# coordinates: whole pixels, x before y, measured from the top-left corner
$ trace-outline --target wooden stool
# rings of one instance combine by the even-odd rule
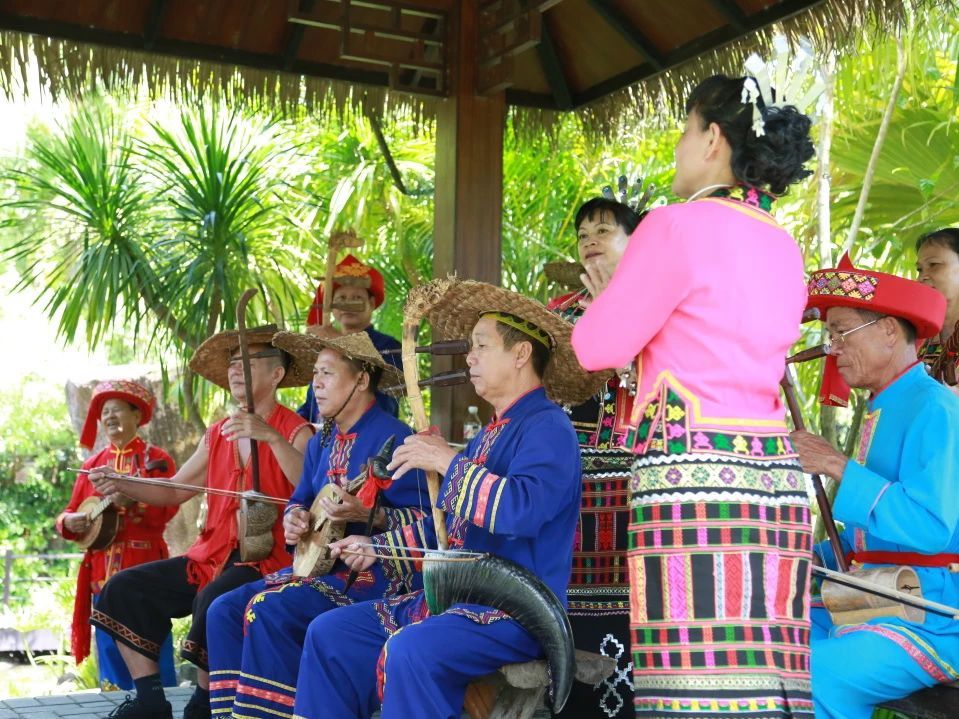
[[[525,663],[504,665],[497,673],[475,681],[468,687],[464,703],[464,711],[473,719],[531,719],[539,708],[543,707],[548,685],[546,660],[537,660]],[[617,666],[614,658],[576,649],[576,680],[591,685],[595,685],[612,674]]]
[[[902,699],[882,704],[882,708],[890,709],[917,719],[953,719],[959,715],[959,682],[939,685],[916,692]]]

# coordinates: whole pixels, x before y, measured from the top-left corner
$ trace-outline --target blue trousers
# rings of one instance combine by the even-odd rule
[[[886,701],[901,698],[926,687],[932,686],[938,682],[920,663],[925,655],[920,650],[919,662],[902,646],[891,638],[891,633],[883,635],[881,625],[877,631],[870,629],[859,629],[832,636],[832,626],[825,609],[812,609],[811,661],[813,698],[816,719],[870,719],[876,706]]]
[[[209,655],[211,707],[215,714],[229,716],[234,710],[245,717],[261,717],[268,719],[291,716],[303,642],[310,622],[320,614],[347,602],[340,594],[324,589],[324,585],[295,582],[268,587],[262,579],[242,586],[218,597],[207,613],[207,642]]]
[[[107,633],[96,627],[95,632],[95,639],[100,682],[101,688],[113,686],[123,690],[132,690],[134,687],[132,678],[117,648],[114,639]],[[172,641],[172,636],[168,634],[161,646],[159,660],[161,679],[164,687],[176,687],[178,683],[174,663]]]
[[[383,601],[368,601],[324,614],[313,621],[308,629],[301,659],[293,716],[308,719],[341,719],[370,717],[379,705],[378,684],[382,687],[382,719],[408,719],[413,716],[434,719],[460,719],[466,687],[473,679],[490,674],[506,663],[530,661],[541,655],[539,646],[529,634],[510,618],[481,624],[461,615],[446,613],[409,624],[403,615],[386,615]]]

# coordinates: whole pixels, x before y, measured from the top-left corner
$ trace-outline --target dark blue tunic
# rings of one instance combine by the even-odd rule
[[[390,565],[378,564],[361,573],[347,595],[343,591],[349,569],[338,560],[329,574],[308,579],[293,579],[290,567],[221,596],[209,609],[208,620],[211,704],[216,713],[230,714],[235,701],[243,704],[243,716],[264,717],[290,716],[302,645],[308,625],[316,616],[336,607],[411,590],[420,586],[419,576],[402,576]],[[373,403],[346,435],[336,430],[325,446],[318,434],[308,445],[301,480],[289,502],[287,511],[296,506],[309,508],[320,490],[330,482],[342,487],[361,473],[364,462],[377,453],[390,435],[395,435],[397,446],[412,432],[408,427]],[[425,478],[419,471],[406,475],[382,492],[381,505],[387,516],[388,531],[420,518],[430,506]],[[364,533],[363,523],[347,523],[346,535]]]

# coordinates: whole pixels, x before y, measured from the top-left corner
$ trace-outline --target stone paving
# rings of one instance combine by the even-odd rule
[[[0,719],[102,719],[110,714],[116,706],[123,702],[128,693],[124,691],[104,692],[95,690],[68,694],[39,697],[10,699],[0,701]],[[166,689],[167,699],[172,703],[174,718],[182,717],[182,711],[193,691],[191,687]]]

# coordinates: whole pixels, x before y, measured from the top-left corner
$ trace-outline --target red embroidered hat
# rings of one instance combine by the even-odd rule
[[[372,267],[363,263],[350,253],[336,267],[333,279],[333,289],[342,286],[362,287],[370,292],[374,302],[374,309],[379,307],[385,301],[385,288],[384,279],[381,273]],[[313,303],[310,308],[306,325],[316,325],[324,323],[322,315],[324,292],[323,281],[318,284]]]
[[[139,426],[143,426],[151,420],[155,401],[153,393],[147,388],[135,382],[128,380],[110,380],[101,382],[95,386],[80,437],[80,445],[87,448],[92,448],[96,441],[97,425],[103,406],[108,399],[120,399],[130,403],[140,410],[141,416]]]
[[[940,331],[945,318],[946,302],[944,296],[936,290],[919,282],[894,275],[854,267],[847,253],[842,257],[837,268],[820,270],[812,273],[809,280],[807,309],[817,308],[825,322],[827,310],[834,307],[849,307],[902,318],[910,322],[915,329],[918,340],[929,338]],[[829,354],[826,358],[820,394],[820,403],[845,406],[848,400],[849,388],[838,373],[835,356]]]

